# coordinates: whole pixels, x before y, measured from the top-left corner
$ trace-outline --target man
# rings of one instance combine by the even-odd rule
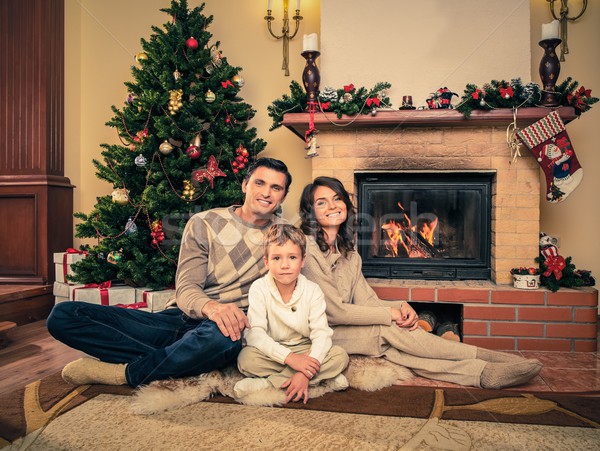
[[[189,220],[183,233],[176,278],[176,305],[162,312],[154,313],[76,302],[67,302],[56,305],[47,320],[48,330],[56,339],[99,359],[85,358],[69,363],[62,371],[63,378],[74,385],[95,384],[121,385],[126,384],[136,387],[156,380],[198,375],[235,363],[242,346],[241,341],[242,331],[250,325],[243,310],[247,305],[247,294],[251,284],[266,273],[262,255],[263,231],[275,221],[274,213],[286,197],[292,178],[284,162],[269,158],[260,158],[251,166],[242,184],[245,199],[243,205],[210,210],[196,214]]]

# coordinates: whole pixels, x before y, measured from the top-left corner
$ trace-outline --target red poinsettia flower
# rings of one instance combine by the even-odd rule
[[[484,96],[485,92],[478,88],[472,93],[471,92],[471,96],[474,100],[478,100],[479,98]]]
[[[505,88],[499,88],[500,93],[502,97],[508,99],[508,98],[512,98],[514,94],[513,88],[510,86],[509,86]]]
[[[354,85],[352,84],[348,84],[350,85],[344,85],[344,90],[347,94],[348,93],[354,89]]]

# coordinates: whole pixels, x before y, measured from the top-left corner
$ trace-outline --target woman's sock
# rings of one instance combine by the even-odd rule
[[[77,386],[91,384],[118,385],[123,385],[127,384],[125,373],[126,364],[118,364],[108,363],[92,358],[84,357],[67,364],[63,369],[61,374],[63,379],[70,384]]]
[[[498,363],[515,363],[520,362],[526,360],[523,357],[503,352],[495,351],[483,348],[478,347],[477,350],[476,358],[487,362]]]
[[[480,384],[482,388],[493,389],[499,389],[522,384],[530,380],[540,372],[542,365],[538,360],[532,359],[528,359],[513,363],[487,363],[483,370],[480,379]]]

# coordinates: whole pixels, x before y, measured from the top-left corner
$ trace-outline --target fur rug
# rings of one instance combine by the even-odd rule
[[[243,404],[257,406],[272,406],[285,404],[285,391],[273,387],[252,393],[242,398],[235,398],[233,391],[234,384],[245,377],[235,368],[229,367],[221,371],[215,371],[195,377],[158,381],[152,383],[137,390],[132,405],[132,411],[137,414],[148,415],[185,406],[205,400],[216,394],[230,397]],[[394,384],[397,380],[407,380],[413,378],[414,374],[407,368],[394,364],[383,359],[358,356],[351,356],[348,367],[344,372],[350,387],[365,391],[375,391]],[[314,399],[334,390],[329,385],[327,380],[317,386],[309,388],[309,397]]]

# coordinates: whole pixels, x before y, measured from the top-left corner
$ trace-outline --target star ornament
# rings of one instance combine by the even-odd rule
[[[195,171],[191,174],[192,179],[200,183],[204,182],[205,180],[209,181],[211,189],[214,189],[214,177],[226,177],[226,174],[218,167],[218,163],[214,155],[211,155],[208,160],[206,169],[199,169]]]

